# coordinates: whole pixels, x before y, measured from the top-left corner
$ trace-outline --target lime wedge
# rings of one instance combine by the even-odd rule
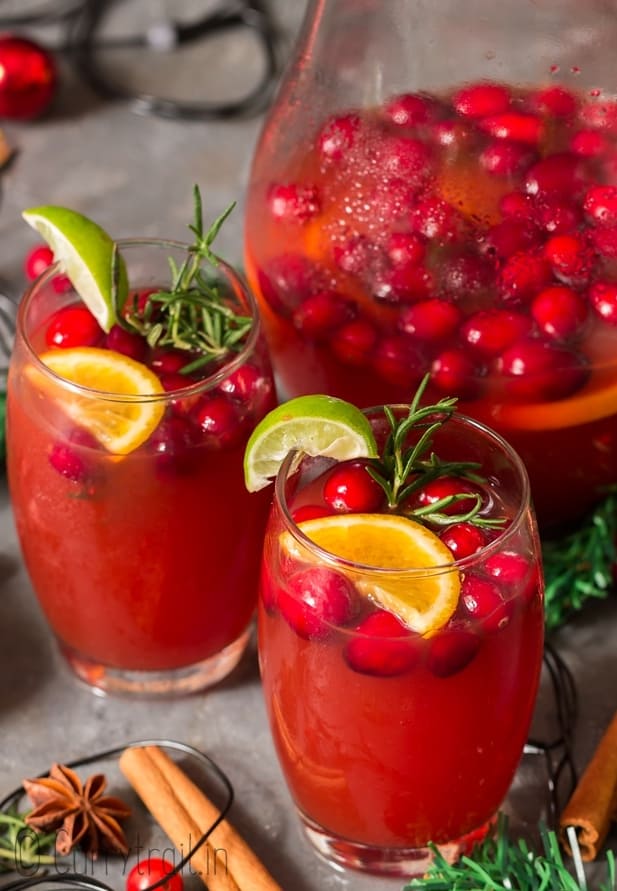
[[[75,290],[95,317],[103,330],[108,332],[116,320],[116,305],[122,306],[128,293],[128,282],[124,262],[118,256],[117,290],[116,301],[114,301],[113,280],[113,263],[114,243],[111,237],[96,223],[79,213],[63,207],[50,205],[25,210],[22,215],[26,222],[39,233],[53,251],[55,260],[59,263],[61,270],[70,280]]]
[[[250,491],[257,491],[268,485],[276,475],[285,457],[293,450],[301,451],[311,456],[328,456],[342,461],[358,457],[377,457],[377,448],[369,421],[357,407],[343,400],[325,395],[306,395],[289,400],[271,411],[257,425],[247,443],[244,458],[245,487]]]

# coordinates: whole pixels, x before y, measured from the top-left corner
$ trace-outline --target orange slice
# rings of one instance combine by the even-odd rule
[[[62,392],[62,407],[75,422],[89,431],[109,452],[119,455],[130,453],[148,439],[159,423],[164,413],[163,402],[151,398],[165,392],[157,376],[143,364],[117,352],[91,347],[50,350],[38,357],[50,370],[63,379],[95,392],[87,395],[66,387]],[[146,397],[140,400],[129,397]]]
[[[344,560],[358,564],[357,568],[346,567],[348,574],[361,592],[387,610],[397,615],[406,625],[419,634],[430,636],[446,624],[456,609],[460,591],[460,574],[453,566],[454,559],[452,553],[435,534],[420,524],[404,516],[381,514],[341,514],[307,521],[298,525],[300,530],[312,541],[324,550]],[[306,560],[306,553],[288,533],[284,533],[285,539],[283,546],[291,553]]]

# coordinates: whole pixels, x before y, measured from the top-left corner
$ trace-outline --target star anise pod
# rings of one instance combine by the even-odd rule
[[[40,831],[57,830],[56,851],[64,857],[79,843],[94,860],[101,850],[126,855],[129,849],[124,833],[118,821],[130,816],[130,810],[119,798],[103,795],[107,782],[104,774],[97,774],[88,778],[84,784],[73,770],[63,765],[53,764],[48,776],[23,780],[23,786],[34,807],[24,820],[34,829]]]

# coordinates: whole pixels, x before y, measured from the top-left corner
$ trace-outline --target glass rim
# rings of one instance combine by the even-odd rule
[[[252,320],[251,328],[241,350],[232,354],[222,366],[208,376],[185,387],[160,393],[130,394],[119,394],[86,387],[68,380],[51,369],[41,361],[26,331],[25,320],[29,309],[41,287],[50,282],[55,276],[62,273],[58,262],[52,263],[27,287],[19,303],[16,321],[16,331],[25,347],[29,359],[41,374],[66,390],[86,398],[125,403],[167,403],[179,397],[186,398],[211,390],[241,366],[254,351],[261,332],[261,320],[256,300],[248,284],[230,264],[217,257],[218,263],[213,269],[221,271],[231,282],[233,286],[241,291],[247,302]],[[190,244],[178,240],[154,237],[128,237],[115,240],[119,250],[136,247],[159,247],[188,252]]]
[[[532,505],[529,477],[522,459],[513,447],[497,432],[485,424],[463,413],[456,412],[445,423],[460,423],[489,438],[507,456],[521,483],[521,493],[517,510],[510,524],[493,539],[470,556],[454,560],[450,563],[421,568],[415,567],[386,568],[355,562],[339,556],[318,545],[302,532],[291,516],[284,490],[285,484],[292,473],[297,470],[302,457],[309,457],[296,451],[290,452],[283,461],[275,479],[274,502],[281,512],[286,532],[292,535],[295,541],[320,561],[356,574],[378,574],[384,577],[407,576],[411,578],[432,577],[457,570],[462,571],[478,563],[494,553],[507,549],[507,541],[518,534]],[[365,415],[384,410],[382,405],[361,409]],[[403,404],[397,403],[388,406],[394,410],[409,408]]]

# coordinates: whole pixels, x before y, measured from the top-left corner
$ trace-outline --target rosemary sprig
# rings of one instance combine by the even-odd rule
[[[135,331],[145,337],[150,347],[169,347],[191,353],[180,373],[190,374],[212,361],[220,361],[230,353],[240,349],[252,325],[252,317],[236,313],[226,301],[219,285],[203,268],[204,263],[214,268],[221,262],[211,247],[222,226],[235,207],[234,203],[218,217],[208,230],[204,232],[202,200],[199,188],[194,186],[194,221],[189,227],[195,239],[180,267],[170,257],[171,287],[150,294],[144,310],[132,307],[117,313],[128,329]]]
[[[614,585],[614,568],[617,561],[617,487],[613,487],[576,530],[558,539],[543,541],[542,547],[545,582],[545,619],[547,628],[551,630],[561,626],[574,612],[579,610],[592,599],[605,599]]]
[[[423,406],[419,405],[431,377],[426,374],[411,401],[407,415],[398,419],[390,407],[384,406],[384,412],[391,429],[378,462],[367,466],[368,472],[382,488],[386,496],[390,510],[400,510],[410,496],[438,478],[446,476],[458,476],[480,484],[485,481],[477,472],[481,465],[475,462],[460,462],[442,461],[432,450],[435,432],[456,412],[457,397],[442,398],[437,404]],[[453,521],[453,517],[444,512],[453,504],[464,501],[469,503],[468,510],[456,515],[456,522],[469,522],[479,526],[493,528],[503,526],[505,519],[498,518],[485,518],[478,515],[482,507],[481,494],[461,493],[442,498],[427,506],[404,509],[405,515],[436,525],[450,525]],[[407,447],[409,435],[412,429],[422,431],[416,443]]]
[[[507,817],[500,813],[494,837],[490,837],[474,848],[471,856],[464,856],[456,863],[450,864],[435,846],[431,845],[434,855],[434,861],[424,877],[413,880],[405,886],[404,891],[503,891],[586,891],[573,876],[565,865],[555,832],[544,827],[540,827],[542,851],[538,852],[531,849],[523,838],[515,841],[509,837]],[[609,850],[606,858],[607,866],[607,882],[600,885],[598,891],[616,891],[615,855]]]
[[[57,864],[57,856],[48,852],[56,840],[56,832],[40,833],[28,826],[25,820],[25,815],[18,812],[15,805],[5,811],[0,812],[0,870],[15,871],[31,870],[40,866]]]

